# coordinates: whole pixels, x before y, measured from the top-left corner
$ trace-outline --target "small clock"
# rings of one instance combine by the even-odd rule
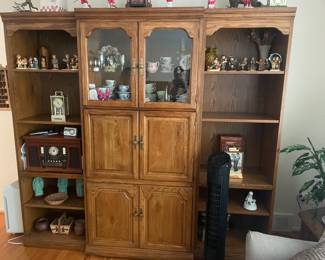
[[[152,0],[127,0],[126,7],[150,7],[152,6],[151,1]]]
[[[68,99],[69,98],[65,97],[62,91],[56,91],[54,95],[50,96],[51,110],[51,120],[55,122],[65,122],[66,120],[66,116],[70,114],[69,113]]]
[[[287,6],[287,0],[267,0],[269,1],[268,4],[268,5],[272,7],[276,7]]]

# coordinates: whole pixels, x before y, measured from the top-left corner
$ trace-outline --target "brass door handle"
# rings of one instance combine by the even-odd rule
[[[133,142],[134,148],[138,147],[136,146],[139,145],[139,141],[137,136],[134,136]]]
[[[143,136],[141,136],[140,139],[139,144],[140,142],[140,148],[143,149],[144,145]]]
[[[138,213],[138,217],[143,218],[144,216],[143,209],[139,209]]]

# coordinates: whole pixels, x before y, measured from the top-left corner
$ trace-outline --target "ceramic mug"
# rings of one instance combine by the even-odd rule
[[[104,87],[107,87],[111,89],[114,89],[116,81],[115,83],[115,80],[105,80],[105,82],[106,86]]]
[[[166,100],[165,99],[166,91],[157,91],[158,100],[162,102]]]
[[[120,100],[130,100],[131,94],[130,92],[118,92],[118,93]]]
[[[127,93],[128,92],[130,87],[128,86],[130,85],[119,85],[119,92],[126,92]]]
[[[156,91],[156,87],[155,83],[149,83],[145,85],[145,90],[146,94],[151,94],[155,92]]]
[[[147,71],[152,74],[156,73],[158,70],[159,66],[159,62],[149,62],[151,61],[147,62]]]

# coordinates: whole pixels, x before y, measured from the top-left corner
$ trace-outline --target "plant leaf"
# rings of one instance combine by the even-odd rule
[[[283,153],[291,153],[291,152],[304,150],[308,151],[312,150],[310,148],[304,145],[298,144],[296,145],[292,145],[281,150],[280,152]]]
[[[313,169],[318,170],[318,165],[316,163],[312,163],[308,162],[294,169],[292,175],[295,176],[300,175],[309,170]]]
[[[299,191],[299,193],[301,193],[305,191],[311,187],[315,182],[315,180],[311,180],[309,181],[308,181],[305,183],[304,184]]]
[[[314,156],[309,153],[305,153],[303,154],[297,158],[292,167],[293,171],[296,167],[297,168],[306,163],[311,159],[314,159]],[[311,161],[310,163],[312,163]]]

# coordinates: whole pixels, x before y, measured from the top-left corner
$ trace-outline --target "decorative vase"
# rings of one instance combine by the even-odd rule
[[[269,56],[270,48],[271,50],[271,45],[258,45],[259,57],[260,59],[267,60]]]

